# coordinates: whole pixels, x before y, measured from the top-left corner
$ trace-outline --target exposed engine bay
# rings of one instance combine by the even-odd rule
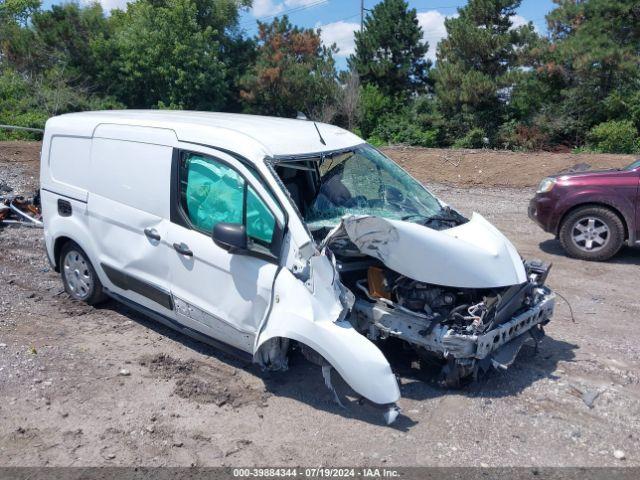
[[[376,343],[392,338],[399,339],[421,359],[435,361],[442,365],[442,382],[448,386],[458,386],[460,382],[492,367],[505,369],[512,363],[523,344],[530,339],[536,346],[544,334],[543,326],[551,319],[556,296],[544,285],[551,266],[538,261],[523,261],[511,243],[497,229],[477,213],[469,219],[438,200],[398,166],[368,145],[349,151],[313,158],[283,160],[273,166],[323,254],[329,256],[343,284],[355,295],[355,301],[347,318],[358,331]]]
[[[422,360],[440,362],[444,367],[441,381],[448,386],[456,387],[465,379],[476,375],[479,369],[487,370],[491,367],[506,369],[513,361],[521,346],[528,340],[536,344],[544,334],[543,326],[548,322],[553,311],[553,299],[544,283],[550,266],[536,261],[525,263],[528,281],[522,284],[502,288],[484,289],[452,288],[420,282],[388,269],[377,261],[348,258],[342,258],[336,261],[343,282],[356,296],[350,319],[356,328],[374,342],[394,337],[403,340]],[[501,348],[517,338],[517,343],[506,349]]]

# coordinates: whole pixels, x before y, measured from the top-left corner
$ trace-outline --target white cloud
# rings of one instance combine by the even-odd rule
[[[447,36],[446,29],[444,23],[445,19],[457,17],[458,13],[451,15],[445,15],[435,10],[417,13],[418,21],[423,30],[423,40],[428,41],[429,45],[429,50],[426,56],[435,62],[437,45],[441,40]],[[513,24],[512,28],[516,28],[520,26],[528,24],[528,20],[524,17],[520,15],[513,15],[511,20]]]
[[[425,11],[417,14],[418,21],[423,30],[423,40],[427,41],[429,45],[429,49],[426,56],[433,61],[435,61],[437,45],[442,38],[446,37],[447,34],[444,23],[445,19],[451,16],[445,15],[436,10]]]
[[[254,17],[260,17],[279,14],[284,8],[284,3],[276,3],[272,0],[254,0],[253,3],[252,13]]]
[[[96,2],[100,3],[103,9],[107,13],[114,9],[126,10],[127,3],[134,0],[81,0],[82,5],[88,5],[92,4]]]
[[[359,29],[359,23],[339,21],[322,25],[316,23],[316,28],[321,28],[321,37],[324,44],[328,46],[335,43],[339,49],[337,57],[347,57],[355,52],[354,32]],[[428,42],[430,48],[425,56],[435,62],[437,45],[447,34],[444,22],[448,18],[455,18],[459,14],[446,15],[436,10],[430,10],[417,13],[418,22],[423,31],[423,40]],[[271,0],[254,0],[254,6],[263,3],[269,3],[276,7],[289,6],[294,4],[301,5],[310,5],[319,0],[285,0],[284,3],[276,6]],[[525,25],[529,22],[521,14],[512,16],[513,28]]]
[[[360,27],[359,23],[355,23],[340,21],[320,26],[322,42],[328,46],[335,43],[339,49],[337,56],[346,57],[354,53],[355,49],[354,36],[354,32]]]
[[[335,42],[339,49],[337,56],[346,57],[354,53],[355,49],[354,37],[354,33],[359,27],[359,23],[339,21],[323,25],[318,25],[322,30],[321,34],[323,43],[328,46]],[[449,17],[436,10],[421,12],[417,14],[418,21],[423,30],[423,39],[429,43],[429,50],[427,54],[428,58],[435,60],[436,46],[441,39],[446,36],[446,30],[444,26],[444,20]]]
[[[516,14],[511,17],[512,24],[512,28],[514,28],[514,29],[527,24],[528,22],[523,16]]]
[[[524,25],[527,25],[529,22],[526,18],[520,15],[516,14],[511,17],[512,25],[511,29],[514,29]],[[534,24],[534,30],[539,33],[539,29],[538,26]]]
[[[319,4],[326,3],[330,0],[285,0],[284,3],[288,8],[293,8],[303,6],[308,6],[312,4]]]

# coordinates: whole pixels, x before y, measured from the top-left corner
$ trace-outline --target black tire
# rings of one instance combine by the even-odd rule
[[[107,296],[104,292],[103,287],[88,257],[84,251],[79,245],[72,241],[68,241],[64,245],[61,250],[59,261],[61,276],[65,290],[69,295],[73,299],[84,302],[90,305],[95,305],[106,300]]]
[[[465,366],[459,365],[452,357],[446,361],[439,374],[438,385],[442,388],[456,390],[461,389],[469,385],[474,380],[476,368],[476,364]]]
[[[615,255],[623,245],[625,237],[625,230],[621,219],[616,213],[606,207],[590,206],[584,206],[573,211],[564,219],[560,227],[559,236],[562,247],[569,256],[574,258],[593,261],[602,261],[607,260]],[[595,219],[597,225],[606,226],[607,230],[605,244],[597,245],[595,240],[591,243],[592,249],[588,248],[586,241],[575,241],[583,232],[578,228],[584,228],[589,219]],[[597,241],[602,240],[601,233]]]

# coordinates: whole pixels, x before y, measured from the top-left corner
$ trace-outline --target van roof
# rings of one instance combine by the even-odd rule
[[[97,126],[105,124],[144,126],[173,130],[180,141],[195,143],[234,151],[254,160],[266,156],[283,156],[316,153],[346,148],[363,143],[362,139],[344,129],[329,124],[317,123],[318,132],[312,121],[252,115],[211,112],[159,110],[113,110],[65,114],[49,119],[46,126],[46,134],[51,135],[61,134],[91,137]]]

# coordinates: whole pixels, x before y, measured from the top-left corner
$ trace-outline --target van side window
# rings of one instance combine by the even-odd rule
[[[246,229],[248,237],[263,242],[268,245],[272,242],[275,227],[276,223],[275,218],[250,185],[247,190],[246,207]]]
[[[194,153],[183,153],[180,160],[179,191],[180,206],[194,227],[210,236],[216,223],[243,223],[246,228],[247,236],[257,244],[266,247],[271,245],[276,227],[276,218],[255,191],[237,171],[223,162],[210,157]]]
[[[216,224],[220,222],[235,223],[243,223],[243,210],[245,181],[234,169],[211,158],[189,153],[182,156],[180,167],[180,201],[182,207],[192,223],[196,228],[210,234]]]

